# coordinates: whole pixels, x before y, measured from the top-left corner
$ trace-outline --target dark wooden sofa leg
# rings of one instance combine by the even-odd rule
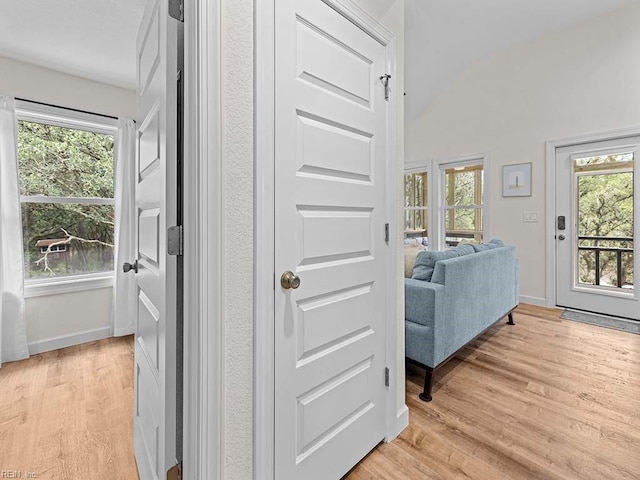
[[[508,315],[508,320],[507,324],[510,325],[515,325],[515,324],[513,320],[513,312],[510,312]]]
[[[424,401],[428,402],[432,401],[432,394],[431,396],[432,389],[434,369],[430,367],[426,367],[426,371],[424,388],[423,393],[419,394],[419,398]]]

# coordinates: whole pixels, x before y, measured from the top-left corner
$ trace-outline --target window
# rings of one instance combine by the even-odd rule
[[[455,246],[464,240],[472,240],[479,243],[483,242],[483,164],[448,167],[444,172],[444,189],[445,201],[444,214],[445,242],[447,246]]]
[[[573,162],[573,169],[578,220],[577,245],[577,265],[578,271],[576,287],[587,285],[611,289],[619,289],[634,290],[634,152],[628,152],[589,157],[576,158]]]
[[[420,237],[427,237],[427,231],[428,207],[427,172],[420,172],[408,174],[404,176],[405,210],[405,238]]]
[[[114,253],[114,165],[115,123],[101,117],[70,112],[52,107],[33,106],[25,102],[20,104],[18,110],[18,155],[22,216],[25,279],[27,283],[45,279],[57,280],[90,276],[112,276]]]

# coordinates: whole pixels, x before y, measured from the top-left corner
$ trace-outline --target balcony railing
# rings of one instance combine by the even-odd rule
[[[616,284],[618,288],[622,288],[624,284],[623,266],[622,259],[623,254],[633,254],[633,243],[634,239],[631,237],[613,237],[591,236],[578,236],[578,251],[593,251],[595,255],[595,285],[600,285],[601,275],[601,266],[600,257],[602,252],[615,252],[616,256]],[[599,245],[600,242],[610,242],[631,243],[631,248],[604,246]],[[592,242],[596,245],[581,245],[582,241]]]

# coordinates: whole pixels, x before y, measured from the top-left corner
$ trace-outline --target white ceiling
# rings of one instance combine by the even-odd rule
[[[0,55],[127,88],[135,88],[136,67],[135,62],[135,45],[138,27],[142,17],[145,0],[0,0]]]
[[[406,0],[405,15],[406,20],[405,83],[405,106],[407,118],[416,118],[450,82],[473,62],[514,45],[535,39],[547,33],[564,29],[571,25],[622,7],[639,0]]]
[[[640,0],[406,0],[406,108],[409,118],[414,118],[469,64],[507,47],[533,39],[544,34]],[[0,55],[127,88],[135,88],[135,38],[146,0],[0,0]],[[381,14],[392,4],[393,0],[355,0]]]

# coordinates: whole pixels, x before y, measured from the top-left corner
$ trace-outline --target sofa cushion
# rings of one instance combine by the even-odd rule
[[[489,243],[477,244],[472,244],[472,248],[473,247],[475,252],[479,252],[488,250],[501,247],[504,247],[505,245],[503,241],[498,239],[493,239],[488,242]]]
[[[423,247],[427,247],[428,245],[428,237],[411,237],[409,238],[405,238],[404,240],[404,244],[405,246],[410,245],[422,245]]]
[[[404,274],[405,278],[411,278],[413,271],[414,266],[418,253],[425,251],[424,247],[419,244],[408,244],[404,246]]]
[[[430,281],[434,271],[435,265],[438,261],[462,256],[474,253],[473,245],[464,245],[453,249],[442,251],[427,251],[421,252],[417,255],[411,278],[426,281]]]

